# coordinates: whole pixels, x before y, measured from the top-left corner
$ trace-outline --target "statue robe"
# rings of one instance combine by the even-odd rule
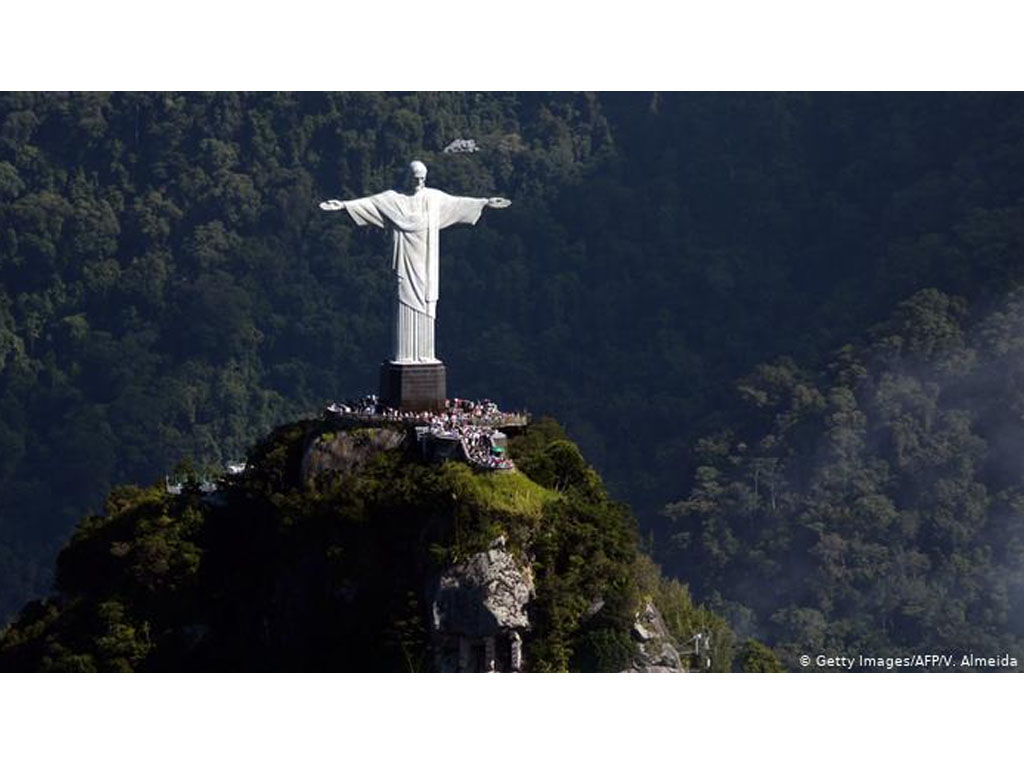
[[[393,362],[435,362],[433,328],[439,292],[439,231],[453,224],[476,224],[486,204],[486,199],[452,196],[435,189],[424,188],[412,195],[389,191],[346,202],[346,209],[358,226],[372,225],[391,229],[393,242],[392,266],[397,278],[397,301],[394,331]]]
[[[415,194],[407,195],[391,191],[346,202],[346,209],[357,225],[364,226],[369,224],[392,229],[393,253],[392,267],[398,279],[398,301],[417,312],[435,317],[435,306],[438,299],[439,251],[439,230],[454,224],[476,224],[486,204],[486,199],[452,196],[435,189],[425,188]]]

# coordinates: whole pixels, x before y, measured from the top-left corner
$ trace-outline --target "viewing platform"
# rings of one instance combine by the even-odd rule
[[[479,469],[490,470],[515,470],[515,465],[507,454],[507,433],[520,431],[529,424],[530,414],[526,412],[502,412],[492,400],[475,401],[457,398],[445,400],[444,409],[433,411],[405,411],[383,405],[376,395],[368,395],[358,400],[344,403],[332,403],[325,407],[322,418],[343,428],[355,428],[371,426],[399,426],[409,430],[414,437],[424,459],[428,461],[461,460]]]

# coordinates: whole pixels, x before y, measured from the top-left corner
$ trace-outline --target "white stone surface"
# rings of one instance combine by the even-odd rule
[[[346,210],[359,226],[371,225],[391,230],[392,236],[392,268],[397,278],[392,363],[438,363],[435,355],[434,328],[439,289],[440,230],[455,224],[476,224],[484,208],[505,208],[511,202],[502,198],[457,197],[425,186],[426,166],[417,160],[410,164],[409,194],[390,190],[371,196],[347,201],[331,200],[320,203],[320,209],[328,211]]]

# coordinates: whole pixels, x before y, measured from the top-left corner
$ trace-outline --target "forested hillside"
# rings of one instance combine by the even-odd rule
[[[315,208],[321,198],[361,196],[394,185],[406,161],[419,156],[430,168],[429,184],[457,194],[507,196],[514,205],[468,228],[443,233],[437,352],[449,366],[450,392],[556,415],[607,479],[612,495],[632,502],[643,527],[669,534],[655,519],[663,503],[689,494],[694,441],[740,418],[730,383],[754,366],[785,354],[810,371],[921,288],[933,287],[971,302],[996,300],[1020,277],[1024,164],[1024,101],[1018,95],[560,94],[89,94],[0,94],[0,617],[48,589],[54,556],[78,519],[99,508],[112,483],[154,481],[186,454],[200,463],[240,458],[245,446],[272,426],[334,399],[374,390],[377,364],[387,353],[387,314],[392,288],[385,237]],[[441,149],[460,136],[477,141],[477,153],[446,154]]]
[[[461,462],[425,463],[415,440],[403,440],[411,425],[343,426],[329,419],[310,419],[281,426],[252,448],[248,470],[223,483],[216,493],[203,494],[193,475],[178,495],[157,487],[119,486],[106,501],[105,515],[85,518],[58,559],[56,595],[29,603],[0,635],[0,671],[444,671],[444,649],[456,633],[476,644],[511,628],[499,594],[506,600],[519,579],[525,619],[513,625],[522,633],[522,661],[515,670],[617,672],[670,664],[670,671],[729,671],[733,661],[733,635],[721,618],[693,602],[685,586],[662,577],[656,565],[638,552],[634,520],[627,506],[609,499],[599,476],[554,421],[541,420],[510,440],[509,449],[521,471],[478,472]],[[685,649],[696,632],[711,638],[699,656],[639,648],[634,625],[639,611],[655,612],[665,634],[659,640]],[[744,669],[779,665],[769,650],[749,643],[737,661]],[[490,566],[485,583],[458,580],[459,568],[480,557]],[[307,461],[325,445],[346,445],[349,456],[330,465]]]
[[[786,358],[761,366],[740,381],[734,428],[720,430],[697,443],[701,461],[690,496],[666,508],[673,525],[673,560],[696,592],[726,611],[743,634],[752,633],[772,643],[793,668],[800,653],[893,656],[919,652],[1024,656],[1024,292],[1019,289],[996,307],[970,316],[964,302],[928,288],[905,302],[861,344],[844,346],[819,371],[803,368]]]

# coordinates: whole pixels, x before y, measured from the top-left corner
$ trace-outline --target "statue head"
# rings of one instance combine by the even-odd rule
[[[411,191],[417,191],[425,186],[425,179],[427,175],[427,169],[424,163],[418,160],[413,160],[409,166],[409,183]]]

